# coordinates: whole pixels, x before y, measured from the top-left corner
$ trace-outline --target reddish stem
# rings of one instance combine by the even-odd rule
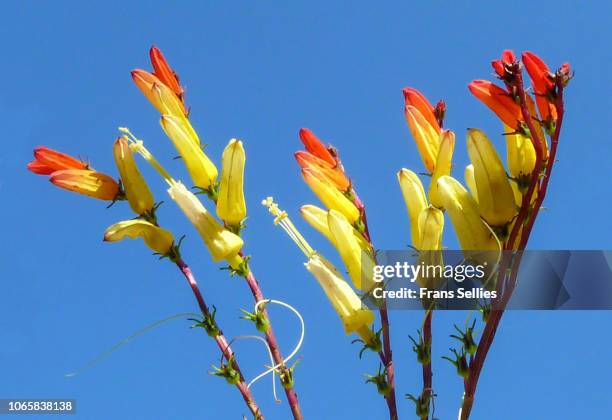
[[[281,373],[288,369],[284,364],[284,360],[279,347],[266,309],[264,304],[263,309],[264,318],[268,321],[268,327],[265,334],[265,338],[267,343],[270,348],[275,363],[280,366]],[[293,416],[294,420],[302,420],[303,418],[297,395],[292,387],[287,387],[285,383],[283,387]],[[255,302],[265,301],[265,299],[258,282],[252,271],[250,269],[245,279],[252,293]]]
[[[477,385],[481,371],[507,304],[515,287],[522,254],[527,244],[532,229],[544,199],[554,164],[564,114],[563,97],[563,86],[559,80],[557,84],[558,89],[555,103],[558,113],[555,130],[552,137],[550,154],[541,185],[540,178],[544,164],[543,150],[542,143],[546,139],[540,139],[533,124],[533,119],[528,110],[522,74],[519,70],[516,79],[516,87],[520,101],[522,116],[530,131],[536,155],[536,163],[527,193],[523,197],[520,210],[508,240],[503,249],[508,251],[514,249],[514,243],[521,231],[520,241],[516,249],[520,250],[513,260],[510,269],[508,282],[502,281],[499,285],[507,287],[497,308],[492,310],[481,337],[476,355],[470,366],[469,376],[464,382],[464,398],[461,410],[460,420],[465,420],[469,418],[473,404]],[[502,279],[505,279],[506,267],[508,257],[503,260],[499,272],[503,274]],[[531,209],[531,198],[537,187],[538,195]]]
[[[421,395],[428,395],[431,399],[433,395],[433,373],[432,371],[431,358],[428,363],[422,364],[423,388]],[[428,310],[425,317],[423,327],[423,343],[425,347],[431,349],[432,337],[432,320],[433,312],[432,310]],[[421,418],[422,420],[426,420],[430,417],[428,415]]]
[[[553,134],[551,142],[551,149],[547,167],[540,187],[538,191],[538,195],[535,202],[531,217],[529,221],[523,230],[521,241],[519,249],[525,249],[532,229],[546,194],[548,185],[552,171],[555,162],[558,145],[564,114],[563,92],[564,88],[560,82],[558,82],[558,89],[555,104],[558,113],[558,117],[556,122],[555,131]]]
[[[264,418],[258,406],[255,401],[251,392],[246,383],[237,361],[235,354],[231,348],[222,332],[218,332],[220,333],[213,338],[227,361],[232,361],[232,366],[240,374],[240,381],[235,385],[255,419],[259,420],[263,420]],[[211,313],[199,289],[198,285],[194,276],[187,264],[181,258],[177,258],[176,264],[187,280],[197,301],[202,314],[206,317],[211,317]]]
[[[397,420],[398,416],[396,400],[394,369],[390,336],[390,327],[386,299],[382,299],[382,306],[379,310],[381,321],[383,340],[383,350],[379,352],[379,356],[385,368],[387,379],[390,389],[389,393],[385,397],[388,407],[390,420]],[[364,227],[364,236],[372,248],[374,248],[369,231],[365,206],[358,196],[355,190],[352,188],[353,200],[354,204],[359,210]]]

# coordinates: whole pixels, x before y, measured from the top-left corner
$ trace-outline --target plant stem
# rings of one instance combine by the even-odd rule
[[[281,374],[288,369],[284,364],[284,360],[277,342],[268,313],[264,304],[263,309],[263,314],[268,323],[268,327],[265,334],[265,339],[271,351],[274,360],[277,365],[280,365]],[[294,420],[302,420],[303,418],[297,395],[292,386],[287,386],[284,383],[283,386]],[[245,279],[252,293],[255,302],[265,301],[264,296],[257,280],[252,271],[249,269]]]
[[[226,360],[231,361],[234,368],[240,375],[240,381],[235,385],[242,396],[254,419],[259,420],[263,420],[264,418],[249,388],[248,388],[243,375],[240,369],[235,355],[222,332],[219,332],[219,334],[213,337],[219,348],[223,354]],[[206,317],[211,317],[211,313],[200,291],[196,280],[188,265],[180,258],[177,258],[176,264],[187,280],[197,301],[202,314]]]
[[[558,114],[554,133],[551,137],[551,150],[547,161],[543,179],[540,184],[540,177],[544,164],[542,142],[546,139],[539,139],[527,106],[526,96],[522,74],[519,70],[516,79],[516,87],[520,102],[522,116],[530,131],[536,154],[536,163],[527,193],[523,197],[520,210],[509,238],[504,247],[506,251],[518,249],[519,253],[514,255],[508,276],[508,281],[502,281],[499,286],[503,285],[508,288],[504,291],[500,306],[491,312],[482,334],[474,360],[470,364],[470,371],[469,376],[464,382],[464,396],[459,418],[463,420],[468,420],[473,405],[478,379],[488,352],[491,346],[506,306],[515,287],[523,251],[526,247],[534,224],[546,194],[550,177],[554,163],[564,115],[563,93],[564,87],[561,82],[557,81],[557,95],[555,99],[555,104]],[[506,273],[506,258],[503,259],[499,272],[504,280]],[[536,190],[538,195],[532,208],[531,205],[531,198]],[[515,248],[514,243],[520,231],[521,235],[519,243]]]
[[[390,327],[387,307],[386,298],[382,298],[382,307],[379,310],[381,321],[383,340],[383,350],[379,352],[379,356],[385,368],[387,379],[390,389],[389,393],[385,397],[388,407],[390,420],[397,420],[398,416],[396,400],[394,369],[390,336]],[[364,227],[364,235],[373,250],[375,249],[373,245],[369,231],[365,206],[353,188],[352,192],[354,204],[359,210]]]
[[[430,362],[422,364],[423,388],[422,395],[429,395],[431,399],[433,396],[433,375],[431,361],[431,357],[429,361]],[[431,349],[432,337],[432,322],[433,310],[427,310],[424,321],[423,326],[423,342],[425,346]],[[429,415],[421,417],[422,420],[428,420]]]

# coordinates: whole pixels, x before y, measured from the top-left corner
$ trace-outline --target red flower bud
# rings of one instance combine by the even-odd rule
[[[337,163],[335,159],[319,138],[310,130],[306,128],[301,128],[299,132],[299,136],[307,151],[313,155],[333,166],[331,167],[336,167]]]

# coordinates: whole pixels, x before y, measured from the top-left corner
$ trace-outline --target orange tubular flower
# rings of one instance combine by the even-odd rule
[[[557,118],[556,108],[552,102],[553,101],[555,84],[552,78],[552,74],[544,61],[534,54],[530,52],[526,52],[522,54],[522,60],[529,75],[532,81],[534,91],[538,108],[543,121],[548,122],[555,121]]]
[[[326,161],[317,157],[310,153],[305,151],[298,151],[294,155],[299,165],[302,169],[309,169],[320,174],[342,191],[346,191],[350,185],[350,181],[343,172],[336,167],[336,169]]]
[[[161,114],[167,114],[174,115],[178,117],[182,115],[187,115],[185,107],[182,101],[173,90],[160,80],[156,75],[141,69],[136,69],[131,72],[133,81],[145,96],[155,107]]]
[[[180,84],[178,76],[172,69],[167,62],[161,51],[153,45],[150,50],[150,59],[154,70],[154,74],[158,79],[172,90],[181,101],[184,91]]]
[[[444,103],[440,100],[435,109],[426,98],[417,90],[413,88],[404,88],[403,91],[406,106],[412,106],[417,109],[436,131],[440,132],[441,130],[436,114],[436,109],[445,109]]]
[[[520,107],[506,91],[498,86],[486,80],[476,80],[471,82],[468,86],[471,93],[488,107],[507,125],[515,130],[519,130],[522,122],[522,116]]]
[[[120,188],[118,183],[111,177],[105,174],[91,170],[77,169],[67,169],[53,172],[50,177],[50,181],[55,185],[64,189],[102,200],[113,201],[117,199],[120,194]]]
[[[40,146],[34,149],[34,155],[35,159],[27,165],[27,168],[34,173],[38,174],[47,175],[59,170],[72,169],[87,169],[89,168],[88,164],[68,155],[49,148]]]
[[[307,151],[318,158],[328,163],[332,168],[336,168],[337,164],[336,160],[320,139],[310,130],[306,128],[301,128],[299,132],[299,136]]]
[[[440,123],[445,112],[445,106],[442,101],[437,104],[435,109],[430,103],[420,92],[412,88],[405,88],[403,92],[405,100],[405,118],[416,144],[423,163],[429,172],[433,173],[440,145],[441,128]]]

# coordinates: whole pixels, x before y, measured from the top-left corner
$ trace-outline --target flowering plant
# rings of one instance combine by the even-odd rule
[[[174,178],[135,135],[123,126],[112,148],[120,179],[93,169],[90,163],[46,147],[36,147],[29,171],[48,177],[55,186],[111,203],[126,201],[136,217],[111,224],[103,236],[108,243],[139,237],[155,254],[174,263],[186,279],[201,312],[194,323],[216,342],[223,359],[210,373],[223,378],[238,390],[253,418],[264,419],[250,386],[267,373],[279,378],[294,420],[304,418],[295,389],[295,365],[288,362],[298,353],[303,337],[303,319],[291,305],[265,297],[253,271],[251,258],[246,254],[243,232],[247,215],[244,192],[246,155],[243,142],[232,138],[221,155],[221,171],[207,154],[191,121],[183,86],[159,49],[152,47],[149,54],[153,71],[132,70],[133,82],[160,114],[160,125],[178,152],[190,176],[190,183]],[[471,162],[464,171],[465,188],[452,174],[456,134],[443,126],[447,105],[441,100],[434,105],[416,88],[404,88],[405,117],[430,183],[424,186],[421,175],[404,167],[396,173],[410,220],[411,246],[421,254],[443,249],[443,231],[447,214],[463,252],[486,251],[502,254],[496,274],[500,300],[482,308],[483,333],[476,338],[476,319],[464,329],[457,327],[459,347],[452,350],[451,362],[464,383],[464,392],[458,418],[468,419],[474,403],[479,376],[517,279],[518,268],[548,188],[558,146],[564,113],[564,90],[573,76],[567,63],[553,72],[537,55],[525,51],[519,61],[509,49],[491,63],[500,84],[478,79],[469,84],[469,90],[499,118],[504,128],[507,169],[492,142],[482,130],[472,128],[467,131],[467,150]],[[262,202],[274,216],[274,223],[282,227],[305,255],[305,267],[319,284],[339,317],[347,335],[355,334],[360,347],[359,356],[372,351],[380,361],[378,372],[366,378],[385,399],[390,420],[399,418],[388,306],[385,298],[376,300],[376,308],[365,307],[362,299],[373,291],[377,251],[369,229],[366,208],[335,147],[326,144],[309,129],[303,128],[298,132],[305,149],[294,154],[304,180],[324,206],[304,205],[300,210],[301,216],[336,248],[348,274],[349,282],[331,262],[313,248],[271,196]],[[195,276],[181,255],[181,241],[159,221],[159,205],[138,167],[135,154],[140,156],[157,171],[167,186],[167,193],[195,228],[214,262],[223,262],[230,274],[243,279],[254,299],[254,312],[244,311],[244,318],[252,322],[269,352],[272,365],[248,383],[232,347],[215,318],[215,307],[207,304]],[[434,389],[431,351],[433,306],[424,305],[425,315],[417,338],[411,337],[416,358],[422,369],[423,387],[416,395],[406,394],[418,419],[434,418]],[[282,356],[266,306],[275,303],[294,311],[302,323],[301,341],[288,357]],[[525,87],[523,68],[531,78],[531,92]]]

